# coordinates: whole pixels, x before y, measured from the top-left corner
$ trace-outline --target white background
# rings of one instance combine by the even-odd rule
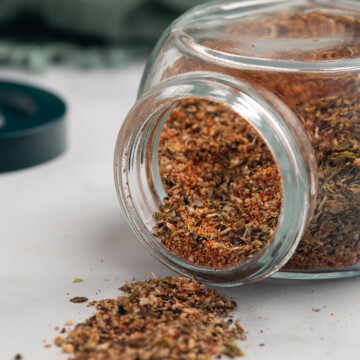
[[[69,303],[69,298],[76,296],[86,296],[90,299],[118,296],[118,287],[133,276],[138,280],[150,277],[151,271],[160,277],[171,273],[147,253],[133,235],[118,204],[113,181],[112,162],[115,140],[122,121],[134,102],[144,63],[139,62],[119,69],[89,71],[55,68],[40,76],[0,69],[0,79],[13,79],[45,87],[61,95],[68,104],[68,124],[69,146],[66,153],[53,161],[28,169],[0,175],[0,360],[12,360],[16,353],[22,353],[24,360],[59,359],[66,357],[56,347],[44,348],[45,342],[51,343],[56,334],[55,326],[62,327],[67,320],[79,321],[90,315],[93,310],[85,305]],[[241,318],[249,337],[240,344],[246,353],[244,360],[341,359],[359,359],[360,334],[360,290],[358,278],[311,282],[268,280],[251,286],[222,290],[229,296],[234,297],[238,304],[236,315]],[[73,284],[75,277],[84,279],[83,283]],[[319,308],[320,312],[313,312],[312,308]]]

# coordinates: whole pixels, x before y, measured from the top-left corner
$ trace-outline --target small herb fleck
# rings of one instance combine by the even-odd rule
[[[77,303],[87,302],[88,300],[88,298],[86,297],[74,297],[70,299],[70,302]]]

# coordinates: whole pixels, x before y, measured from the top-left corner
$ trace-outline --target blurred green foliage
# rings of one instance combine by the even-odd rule
[[[136,54],[149,51],[166,27],[183,12],[196,5],[207,2],[207,0],[0,0],[0,63],[21,66],[26,66],[35,71],[43,71],[49,63],[57,62],[68,63],[83,67],[95,67],[101,65],[116,65],[122,63]]]

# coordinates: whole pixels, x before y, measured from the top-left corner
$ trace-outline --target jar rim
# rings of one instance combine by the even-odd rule
[[[266,71],[300,73],[314,74],[325,73],[339,73],[356,71],[360,71],[360,56],[349,59],[341,59],[325,61],[304,61],[285,59],[274,60],[272,59],[264,59],[256,57],[244,56],[224,52],[210,48],[199,43],[189,35],[181,31],[177,31],[174,35],[175,40],[178,46],[184,53],[198,58],[205,61],[222,66],[226,66],[234,69],[238,69],[256,71]]]
[[[210,22],[211,14],[239,11],[243,12],[240,17],[254,11],[259,11],[263,7],[267,9],[277,5],[285,4],[290,6],[303,5],[313,6],[318,5],[323,9],[334,10],[346,10],[350,13],[356,9],[360,15],[360,3],[353,1],[342,1],[341,3],[337,1],[317,0],[295,0],[289,3],[287,0],[255,0],[251,2],[235,2],[232,0],[225,1],[217,1],[207,4],[203,4],[191,9],[174,22],[169,31],[172,32],[178,47],[185,53],[203,60],[223,66],[227,66],[236,69],[246,69],[254,71],[267,71],[286,72],[309,73],[327,73],[357,71],[360,69],[360,56],[330,60],[314,60],[309,61],[289,59],[279,59],[263,58],[256,56],[247,56],[219,50],[205,45],[184,30],[191,24],[197,22],[201,23],[205,21],[203,17]],[[257,9],[248,11],[248,8]]]
[[[193,276],[213,285],[232,286],[259,281],[269,276],[281,268],[294,252],[304,230],[310,209],[309,204],[312,189],[306,174],[306,167],[297,142],[292,136],[291,131],[265,99],[269,94],[264,97],[255,92],[250,84],[219,73],[198,72],[168,79],[155,86],[141,97],[129,113],[119,133],[114,156],[114,173],[117,195],[130,224],[136,235],[149,252],[164,264],[183,275]],[[253,126],[264,139],[278,164],[282,173],[284,199],[278,228],[272,243],[261,253],[232,267],[223,269],[210,268],[192,264],[169,252],[152,233],[154,218],[153,214],[158,209],[160,198],[159,194],[154,192],[157,186],[149,181],[152,176],[153,167],[151,163],[156,160],[153,150],[157,149],[153,142],[159,124],[166,119],[173,106],[183,98],[198,97],[221,102],[239,114]]]

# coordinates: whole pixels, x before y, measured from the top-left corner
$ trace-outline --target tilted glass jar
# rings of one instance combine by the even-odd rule
[[[247,2],[229,1],[207,4],[193,9],[174,22],[159,41],[147,65],[139,91],[139,98],[122,125],[115,150],[115,179],[119,200],[136,235],[147,249],[160,261],[176,271],[210,283],[225,286],[245,284],[264,279],[271,275],[282,278],[309,279],[352,276],[360,274],[359,216],[360,212],[360,148],[360,3],[322,0],[308,1],[263,0]],[[152,233],[156,222],[154,215],[167,195],[161,180],[158,162],[159,137],[164,123],[172,110],[180,101],[188,98],[199,98],[223,103],[253,126],[266,143],[278,165],[282,176],[282,207],[278,225],[273,241],[260,253],[231,267],[220,269],[197,265],[180,258],[167,250]]]

